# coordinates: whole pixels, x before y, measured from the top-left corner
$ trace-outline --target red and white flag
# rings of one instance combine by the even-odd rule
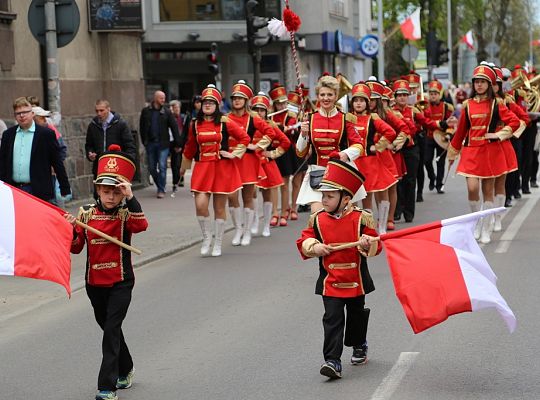
[[[534,46],[540,46],[540,39],[534,39],[536,40],[532,40],[531,43]]]
[[[469,49],[474,50],[474,39],[472,30],[470,30],[462,37],[461,41],[466,44],[469,48]]]
[[[385,247],[397,297],[401,303],[405,313],[414,332],[418,333],[444,321],[451,315],[494,307],[503,318],[509,330],[513,332],[516,326],[516,318],[496,287],[496,277],[476,241],[473,233],[476,222],[483,216],[501,211],[505,208],[496,208],[427,224],[381,235],[381,239]]]
[[[65,287],[67,294],[71,295],[70,282],[71,263],[70,256],[70,249],[73,236],[73,227],[62,217],[61,210],[5,183],[0,180],[0,275],[9,275],[53,281]]]
[[[400,25],[402,33],[405,39],[410,40],[417,40],[421,39],[420,11],[420,8],[417,8],[411,15],[406,18],[404,22]]]

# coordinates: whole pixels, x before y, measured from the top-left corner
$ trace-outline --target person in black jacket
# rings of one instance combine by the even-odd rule
[[[166,97],[164,92],[157,90],[154,94],[153,100],[149,106],[142,109],[140,117],[140,133],[142,142],[146,149],[149,171],[157,187],[157,198],[163,198],[165,194],[165,189],[167,166],[167,161],[170,143],[169,134],[170,129],[175,152],[181,152],[181,141],[179,133],[178,125],[169,109],[164,106]]]
[[[92,171],[95,179],[96,178],[97,162],[102,153],[106,152],[111,144],[119,145],[124,152],[134,159],[136,159],[136,147],[134,139],[126,122],[117,114],[111,111],[110,104],[106,99],[98,99],[95,104],[96,117],[94,117],[88,126],[87,131],[85,147],[86,156],[88,160],[93,162],[93,167]]]
[[[50,202],[55,196],[54,189],[52,183],[51,167],[55,171],[59,184],[62,197],[71,194],[70,186],[65,168],[61,158],[61,151],[55,133],[51,129],[35,124],[33,119],[34,115],[31,105],[25,97],[19,97],[13,103],[14,114],[18,124],[4,131],[0,145],[0,180],[25,191],[43,200]]]

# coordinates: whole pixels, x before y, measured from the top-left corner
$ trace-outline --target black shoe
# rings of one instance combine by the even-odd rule
[[[522,196],[521,195],[519,191],[517,191],[513,193],[513,197],[516,199],[521,199]]]
[[[412,222],[414,217],[412,216],[410,216],[404,215],[404,218],[406,223],[410,223]]]
[[[359,365],[364,364],[367,362],[367,356],[368,348],[367,343],[362,344],[364,345],[353,347],[353,352],[351,358],[351,364],[355,365]]]
[[[507,197],[505,201],[504,207],[507,208],[508,208],[512,207],[511,198],[512,197]]]
[[[177,186],[181,187],[184,187],[184,178],[183,175],[180,179],[179,185]]]
[[[435,186],[435,182],[434,180],[430,180],[429,186],[429,190],[432,191],[434,190]]]
[[[530,190],[527,188],[523,188],[522,191],[523,194],[531,194]]]
[[[340,361],[332,360],[328,360],[322,365],[320,370],[320,374],[327,377],[331,379],[337,379],[342,377],[341,373],[341,369],[342,370]]]
[[[445,192],[443,187],[438,187],[437,189],[437,193],[440,194],[444,194]]]
[[[401,214],[394,214],[394,221],[400,221],[401,219]]]
[[[299,205],[297,211],[300,213],[308,212],[310,211],[310,207],[306,205]]]
[[[423,199],[423,195],[420,193],[418,193],[416,198],[416,202],[421,202],[425,201]]]
[[[530,185],[532,188],[537,188],[539,187],[536,181],[532,181],[531,180]]]

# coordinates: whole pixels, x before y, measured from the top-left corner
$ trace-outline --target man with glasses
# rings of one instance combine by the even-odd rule
[[[55,133],[48,128],[35,124],[32,106],[24,96],[14,100],[13,106],[14,114],[17,124],[4,132],[0,146],[0,180],[23,190],[45,201],[52,201],[55,195],[52,183],[51,166],[54,171],[59,182],[61,195],[66,196],[71,193],[68,177],[61,158],[61,151]]]

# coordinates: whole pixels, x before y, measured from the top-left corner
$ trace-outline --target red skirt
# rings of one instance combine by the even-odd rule
[[[242,182],[241,177],[235,162],[233,159],[222,159],[212,161],[196,162],[193,168],[191,180],[191,191],[205,193],[209,193],[228,194],[233,193],[242,188]]]
[[[401,152],[396,152],[398,153],[391,153],[394,162],[396,167],[397,173],[397,174],[396,178],[400,179],[401,178],[407,173],[406,166],[404,159],[404,158]]]
[[[510,168],[508,168],[504,151],[500,141],[496,141],[478,146],[467,146],[462,148],[459,163],[457,169],[457,173],[466,177],[489,178],[497,177],[510,172]]]
[[[246,152],[241,159],[235,158],[234,160],[239,170],[242,182],[243,185],[250,184],[256,184],[261,176],[262,171],[260,167],[260,160],[258,156],[254,153],[248,153]]]
[[[378,155],[373,155],[371,156],[359,157],[354,161],[358,169],[365,177],[364,186],[366,192],[374,192],[383,191],[394,185],[397,181],[396,178],[385,165],[382,160]]]
[[[518,168],[518,164],[517,159],[514,148],[513,147],[510,141],[511,140],[505,140],[501,142],[501,145],[504,153],[507,166],[508,170],[508,172],[512,172],[517,170]]]
[[[377,157],[379,157],[384,165],[392,174],[395,178],[400,178],[401,176],[399,175],[397,167],[391,152],[388,150],[386,150],[381,153],[377,151]]]
[[[283,178],[281,174],[280,170],[275,160],[270,160],[270,161],[260,163],[266,177],[258,180],[257,187],[264,189],[268,189],[281,186],[283,185]]]

